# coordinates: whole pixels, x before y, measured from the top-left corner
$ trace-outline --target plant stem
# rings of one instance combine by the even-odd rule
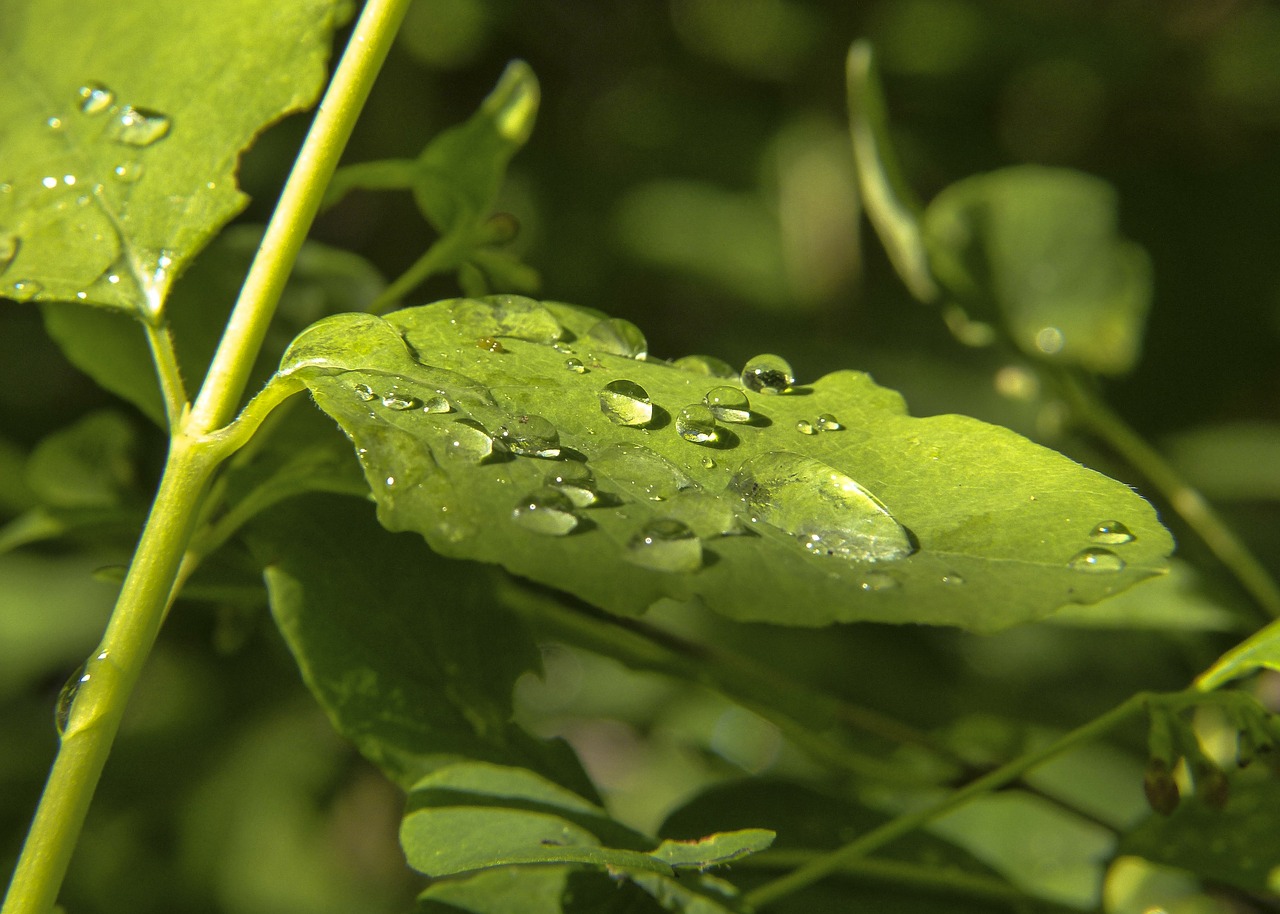
[[[759,908],[811,885],[904,835],[917,829],[974,798],[1009,784],[1031,769],[1073,746],[1101,735],[1143,709],[1152,696],[1147,693],[1138,693],[1108,712],[1074,730],[1047,746],[1019,757],[951,793],[941,800],[893,819],[841,848],[810,861],[788,874],[749,892],[744,899],[751,907]]]
[[[1182,478],[1166,460],[1119,416],[1111,410],[1104,400],[1075,373],[1064,370],[1057,375],[1062,389],[1075,416],[1082,425],[1103,440],[1150,481],[1174,510],[1195,532],[1256,603],[1271,618],[1280,618],[1280,588],[1266,569],[1214,510],[1205,498]]]
[[[206,379],[194,411],[186,414],[169,401],[178,395],[176,364],[167,335],[151,337],[169,411],[182,417],[173,429],[168,457],[152,509],[101,644],[81,679],[62,733],[62,740],[0,914],[45,914],[52,909],[129,696],[158,633],[210,476],[230,450],[211,444],[208,435],[234,415],[261,340],[323,192],[410,0],[371,0],[365,8],[312,126]]]
[[[432,276],[457,266],[463,254],[472,247],[472,240],[463,232],[453,232],[443,236],[430,246],[424,254],[380,293],[365,310],[373,314],[382,314],[410,292]]]
[[[167,320],[163,320],[157,325],[145,320],[141,322],[146,334],[162,393],[169,429],[173,430],[179,427],[188,398],[177,357],[170,326]]]

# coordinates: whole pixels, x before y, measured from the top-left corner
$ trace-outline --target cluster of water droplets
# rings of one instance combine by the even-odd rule
[[[1091,573],[1116,573],[1124,570],[1126,566],[1124,559],[1110,547],[1119,547],[1134,542],[1137,537],[1119,520],[1105,520],[1096,524],[1088,534],[1088,539],[1093,545],[1083,549],[1069,560],[1068,565],[1073,570]]]

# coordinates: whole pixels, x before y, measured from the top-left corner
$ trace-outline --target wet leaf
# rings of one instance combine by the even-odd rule
[[[385,526],[419,531],[442,554],[493,562],[619,613],[637,614],[661,597],[692,598],[736,619],[808,626],[861,619],[949,624],[987,631],[1041,616],[1068,602],[1093,602],[1161,571],[1173,543],[1148,504],[1129,489],[1001,428],[958,416],[909,418],[900,397],[857,372],[843,371],[777,395],[789,376],[775,356],[751,364],[746,386],[622,354],[643,343],[593,311],[499,295],[487,301],[459,299],[379,317],[346,314],[316,324],[294,342],[281,368],[299,377],[357,444]],[[680,412],[726,385],[750,397],[749,420],[719,422],[714,440],[697,443],[681,431]],[[1094,528],[1121,517],[1128,536],[1101,544]],[[648,397],[618,397],[618,381],[631,381]],[[579,483],[555,476],[561,470],[584,475]]]
[[[0,293],[12,298],[76,301],[128,311],[152,319],[160,314],[172,283],[199,249],[248,202],[234,180],[240,154],[267,124],[313,103],[323,85],[331,33],[347,5],[337,0],[304,0],[268,5],[242,0],[199,6],[172,0],[121,6],[108,15],[90,14],[75,0],[39,0],[0,8],[0,81],[13,89],[0,97],[0,147],[5,154],[0,183]]]

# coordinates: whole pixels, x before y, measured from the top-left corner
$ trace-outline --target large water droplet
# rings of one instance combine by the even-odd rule
[[[1068,563],[1069,567],[1074,570],[1095,573],[1113,573],[1123,571],[1127,564],[1117,555],[1109,550],[1100,548],[1090,548],[1081,551],[1071,558]]]
[[[696,404],[682,408],[676,416],[675,425],[677,433],[685,440],[696,444],[713,445],[718,441],[718,427],[712,411],[706,405]]]
[[[465,336],[506,337],[546,344],[557,342],[563,334],[563,327],[554,315],[541,303],[526,297],[515,295],[496,295],[478,299],[465,298],[452,300],[449,304],[450,322]]]
[[[802,434],[811,436],[817,434],[818,430],[813,423],[805,419],[800,419],[795,423],[796,430]]]
[[[56,731],[61,738],[66,739],[96,722],[102,717],[107,705],[104,699],[103,688],[110,688],[111,680],[118,677],[120,672],[106,651],[102,651],[79,666],[66,681],[59,694],[55,705],[54,720]]]
[[[635,324],[621,318],[607,318],[596,323],[584,334],[583,343],[596,352],[608,353],[635,359],[645,359],[648,352],[647,340],[642,332]]]
[[[697,488],[695,484],[686,474],[660,455],[643,446],[626,444],[615,444],[602,451],[593,462],[597,474],[607,477],[618,488],[637,498],[655,501],[661,501],[674,496],[684,490]]]
[[[815,459],[790,452],[771,452],[745,460],[727,487],[743,501],[753,518],[796,536],[812,554],[833,556],[856,561],[891,561],[910,555],[914,550],[907,532],[877,498],[845,474]]]
[[[512,510],[512,519],[523,528],[540,534],[558,536],[570,533],[577,527],[579,520],[573,511],[574,505],[564,492],[550,487],[545,487],[520,499]]]
[[[714,378],[729,379],[735,379],[739,378],[739,372],[730,364],[720,359],[711,356],[701,355],[691,355],[675,359],[673,365],[682,370]]]
[[[1105,520],[1094,526],[1089,535],[1089,539],[1093,542],[1106,545],[1121,545],[1131,542],[1136,538],[1124,524],[1116,520]]]
[[[512,453],[522,456],[546,458],[557,458],[561,452],[558,430],[550,421],[541,416],[528,414],[518,416],[498,429],[497,437]]]
[[[648,425],[652,419],[653,409],[648,393],[642,386],[630,380],[620,379],[606,384],[599,394],[600,409],[610,420],[619,425],[633,427],[642,427]]]
[[[779,356],[770,354],[763,354],[750,359],[744,367],[741,374],[741,383],[750,390],[768,394],[788,393],[795,381],[791,366]]]
[[[455,407],[445,394],[437,394],[429,397],[423,401],[422,408],[423,412],[434,414],[448,413],[453,411]]]
[[[564,365],[567,370],[579,374],[583,374],[587,372],[587,368],[581,360],[577,358],[570,358],[565,361]]]
[[[751,421],[751,416],[748,398],[743,391],[735,387],[722,386],[714,388],[705,395],[704,403],[719,421],[729,423],[745,423]]]
[[[89,115],[96,115],[107,111],[115,101],[115,93],[106,86],[98,82],[89,82],[78,89],[79,109],[82,113]]]
[[[589,468],[580,463],[566,462],[548,475],[545,481],[547,485],[561,492],[577,507],[586,507],[596,504],[600,499],[594,475]]]
[[[632,563],[655,570],[667,572],[693,572],[700,568],[703,560],[701,543],[694,531],[681,521],[670,518],[662,518],[648,523],[630,539],[625,557]]]
[[[130,106],[124,106],[114,116],[107,128],[106,135],[115,142],[136,147],[146,147],[162,139],[169,133],[172,123],[168,116],[158,111]]]
[[[448,428],[449,436],[446,441],[446,451],[449,455],[474,463],[482,463],[494,456],[495,443],[493,439],[477,421],[467,418],[461,418],[454,421]]]
[[[815,423],[816,428],[820,431],[835,431],[842,430],[843,426],[839,423],[835,416],[829,413],[820,414]]]

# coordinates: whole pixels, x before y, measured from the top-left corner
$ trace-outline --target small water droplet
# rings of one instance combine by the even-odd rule
[[[652,419],[653,409],[648,393],[643,387],[631,380],[621,379],[607,383],[598,394],[601,410],[614,424],[630,427],[642,427],[648,425]]]
[[[500,341],[492,337],[486,336],[477,338],[476,342],[476,346],[481,349],[489,352],[499,354],[508,352]]]
[[[625,557],[631,562],[650,569],[666,572],[693,572],[701,567],[703,559],[701,542],[691,528],[683,522],[670,518],[660,518],[647,524],[630,539]]]
[[[729,423],[745,423],[751,421],[751,416],[748,398],[743,391],[735,387],[722,386],[711,389],[705,396],[703,401],[719,421]]]
[[[558,432],[550,421],[538,415],[527,414],[518,416],[498,429],[497,437],[511,452],[518,455],[545,458],[554,458],[559,456],[561,451]]]
[[[371,387],[362,383],[354,385],[353,391],[358,399],[367,402],[377,398],[377,394],[373,391]]]
[[[906,531],[879,500],[847,475],[813,458],[789,452],[770,452],[747,459],[731,479],[727,488],[743,501],[752,518],[792,534],[813,554],[837,557],[854,561],[892,561],[910,555],[914,548]]]
[[[426,413],[436,414],[448,413],[454,411],[454,405],[443,393],[428,397],[422,404],[422,411]]]
[[[570,358],[565,361],[564,366],[569,371],[579,374],[584,374],[588,370],[582,361],[577,358]]]
[[[88,297],[88,293],[82,290],[75,293],[75,298],[79,301],[85,301]]]
[[[545,481],[546,485],[560,491],[577,507],[586,507],[596,504],[600,499],[594,475],[584,464],[567,462],[549,474]]]
[[[660,455],[646,447],[628,444],[615,444],[603,450],[594,461],[596,473],[608,478],[613,484],[637,498],[655,501],[662,501],[675,495],[684,490],[697,488],[695,484],[686,474]]]
[[[112,169],[112,174],[116,180],[127,184],[134,183],[141,178],[145,170],[142,163],[130,160],[118,164]]]
[[[11,287],[13,296],[20,300],[28,300],[40,295],[45,290],[41,283],[31,280],[18,280],[13,283]]]
[[[1069,560],[1068,565],[1072,570],[1096,573],[1112,573],[1122,571],[1126,566],[1124,560],[1110,550],[1098,548],[1089,548],[1078,553]]]
[[[91,690],[100,696],[102,687],[109,687],[110,681],[119,672],[106,651],[102,651],[79,666],[71,675],[61,689],[55,705],[54,716],[55,728],[60,738],[65,739],[89,726],[101,717],[104,703],[88,694]]]
[[[72,174],[65,174],[62,179],[63,184],[67,186],[74,186],[77,181],[77,177]]]
[[[513,508],[512,519],[523,528],[540,534],[558,536],[570,533],[577,527],[579,520],[573,511],[574,505],[570,498],[558,488],[545,487],[520,499]]]
[[[770,354],[763,354],[750,359],[744,367],[741,374],[741,383],[750,390],[767,394],[777,394],[788,393],[795,381],[791,366],[779,356]]]
[[[716,462],[711,456],[703,456],[700,461],[703,468],[708,469],[712,469],[716,467]]]
[[[874,571],[865,575],[859,585],[860,589],[866,592],[881,592],[895,589],[900,586],[898,580],[886,572]]]
[[[62,119],[53,115],[46,120],[46,126],[52,131],[61,131],[64,127],[64,123]]]
[[[596,323],[583,336],[582,343],[595,351],[641,360],[645,359],[648,353],[648,345],[645,336],[637,326],[629,321],[618,318],[607,318]]]
[[[137,147],[145,147],[161,140],[168,134],[172,125],[171,119],[163,113],[149,109],[124,106],[116,113],[106,129],[106,135],[116,143]]]
[[[720,379],[738,379],[739,373],[732,365],[718,358],[704,355],[690,355],[674,360],[673,365],[681,370]]]
[[[489,296],[477,299],[471,298],[454,299],[449,304],[450,321],[462,335],[474,335],[485,338],[504,337],[551,345],[563,336],[563,327],[553,313],[538,301],[522,296],[510,294]]]
[[[423,406],[422,401],[415,397],[393,390],[381,396],[381,402],[384,407],[397,411],[415,410]]]
[[[942,576],[941,580],[944,585],[962,585],[966,583],[965,577],[955,572],[948,572]]]
[[[52,176],[46,176],[41,179],[41,185],[47,189],[53,189],[57,187],[59,182],[57,178]]]
[[[446,451],[449,455],[474,463],[483,463],[494,455],[495,444],[493,439],[477,421],[467,418],[460,418],[452,423],[449,428],[449,436],[446,442]]]
[[[714,415],[709,407],[701,404],[694,404],[681,409],[674,420],[677,433],[685,440],[693,443],[711,445],[718,441],[718,427]]]
[[[115,101],[115,94],[111,89],[99,82],[88,82],[78,89],[79,110],[86,115],[96,115],[107,111]]]
[[[1093,542],[1106,545],[1120,545],[1132,542],[1136,538],[1124,524],[1117,520],[1105,520],[1094,526],[1089,535],[1089,539]]]
[[[826,432],[843,430],[843,426],[839,423],[835,416],[829,413],[820,414],[815,423],[818,430]]]
[[[802,434],[807,435],[813,435],[817,434],[818,430],[810,420],[801,419],[796,422],[796,430]]]

